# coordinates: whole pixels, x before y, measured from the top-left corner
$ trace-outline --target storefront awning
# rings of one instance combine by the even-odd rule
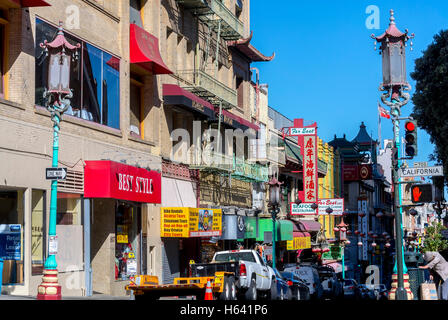
[[[321,229],[321,225],[319,222],[310,220],[302,220],[298,222],[298,226],[300,230],[301,231],[316,232],[320,230]]]
[[[31,7],[35,7],[50,6],[52,5],[47,2],[49,1],[39,0],[0,0],[0,8],[7,9],[12,8]]]
[[[152,171],[108,160],[102,160],[98,161],[85,161],[84,174],[84,198],[107,198],[147,203],[161,203],[161,174],[156,171]]]
[[[239,128],[243,130],[244,131],[248,129],[249,128],[251,128],[257,131],[260,129],[258,125],[252,123],[226,110],[222,110],[222,122],[237,129]],[[219,109],[215,107],[217,118],[219,117]]]
[[[293,222],[289,220],[279,220],[275,222],[277,231],[276,236],[276,241],[287,241],[293,239]],[[272,219],[266,218],[264,219],[259,219],[258,235],[256,240],[259,241],[271,242],[272,238],[273,223]],[[269,239],[264,239],[269,233]]]
[[[171,74],[173,73],[164,63],[161,57],[158,44],[158,39],[146,31],[135,24],[130,24],[130,63],[137,64],[154,74]]]
[[[210,119],[215,119],[215,111],[213,105],[206,101],[200,98],[194,94],[176,85],[172,84],[163,84],[162,89],[163,93],[164,105],[175,105],[180,106],[199,113],[206,116]]]

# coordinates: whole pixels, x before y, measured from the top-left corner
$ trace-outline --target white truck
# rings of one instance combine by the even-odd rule
[[[229,251],[222,251],[215,253],[211,263],[207,264],[197,264],[194,268],[199,272],[203,270],[206,274],[215,269],[218,264],[227,264],[226,270],[235,274],[235,280],[233,286],[231,283],[231,294],[232,298],[237,294],[247,300],[256,300],[259,294],[269,299],[277,299],[277,285],[274,270],[268,266],[256,250],[231,250]],[[228,264],[230,262],[235,262],[238,264]]]

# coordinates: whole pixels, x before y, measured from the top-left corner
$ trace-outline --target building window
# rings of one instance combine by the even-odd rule
[[[243,110],[244,106],[244,101],[243,78],[241,77],[236,77],[236,86],[238,103],[238,107],[242,108]]]
[[[46,199],[46,192],[42,190],[32,190],[32,202],[31,225],[31,235],[32,239],[31,244],[32,268],[32,275],[38,275],[42,274],[44,265],[45,255],[45,245],[46,241],[45,234],[46,236],[45,227]]]
[[[24,244],[24,194],[23,190],[2,190],[0,193],[0,257],[4,260],[3,265],[3,271],[2,284],[24,284],[24,255],[25,251]]]
[[[8,23],[7,17],[7,13],[0,9],[0,97],[5,97],[5,75],[7,68],[8,44],[7,42],[8,40],[6,28],[6,24]]]
[[[130,86],[130,133],[143,139],[144,137],[142,118],[142,106],[143,108],[142,101],[143,83],[141,78],[135,75],[131,75]]]
[[[135,24],[141,28],[145,28],[143,26],[143,21],[141,12],[142,8],[141,0],[130,0],[130,24]]]
[[[71,99],[71,105],[65,114],[91,121],[114,128],[119,129],[119,110],[120,102],[119,69],[120,59],[94,46],[71,35],[64,30],[64,33],[68,41],[73,44],[81,43],[80,55],[79,59],[71,62],[70,87],[74,93]],[[48,60],[43,49],[38,45],[46,41],[52,41],[57,33],[57,28],[39,19],[36,19],[36,33],[35,54],[36,60],[35,64],[36,72],[36,95],[35,100],[37,105],[44,106],[45,102],[43,96],[48,80]]]

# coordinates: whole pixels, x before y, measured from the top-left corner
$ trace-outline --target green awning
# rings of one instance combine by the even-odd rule
[[[276,236],[276,241],[285,241],[293,239],[293,222],[289,220],[279,220],[275,222],[277,231]],[[258,235],[256,241],[260,242],[264,241],[265,232],[272,234],[273,224],[272,219],[268,218],[259,219],[258,224]]]
[[[280,147],[284,147],[286,156],[290,161],[296,162],[301,164],[303,161],[303,157],[302,157],[300,148],[297,144],[290,141],[284,140],[280,138],[279,139],[278,146]]]

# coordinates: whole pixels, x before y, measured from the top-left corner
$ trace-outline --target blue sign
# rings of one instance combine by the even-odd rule
[[[0,227],[0,258],[7,260],[21,260],[21,224],[2,224]]]

